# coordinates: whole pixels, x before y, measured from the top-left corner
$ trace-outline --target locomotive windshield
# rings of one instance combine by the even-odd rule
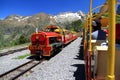
[[[57,42],[57,37],[50,37],[49,39],[49,43],[52,44]]]
[[[56,31],[54,30],[58,28],[47,28],[45,31],[49,32],[53,32]]]

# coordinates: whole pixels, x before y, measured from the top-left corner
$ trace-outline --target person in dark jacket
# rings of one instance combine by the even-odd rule
[[[92,39],[95,40],[106,40],[106,33],[102,30],[101,29],[101,23],[99,19],[92,21]]]

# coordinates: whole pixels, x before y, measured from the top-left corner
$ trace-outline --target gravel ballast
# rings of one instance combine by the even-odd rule
[[[79,52],[80,48],[81,38],[79,38],[77,39],[69,44],[69,45],[64,48],[62,48],[64,49],[55,56],[48,61],[44,62],[41,64],[37,66],[33,69],[32,68],[32,73],[25,75],[24,76],[19,78],[21,80],[85,80],[84,75],[84,61],[80,59],[79,58],[80,54],[80,50]]]
[[[30,50],[24,50],[22,51],[13,53],[15,54],[11,54],[4,56],[0,57],[0,74],[1,74],[14,68],[20,65],[29,61],[29,59],[24,58],[26,59],[16,59],[17,57],[23,55],[31,53],[28,51]]]

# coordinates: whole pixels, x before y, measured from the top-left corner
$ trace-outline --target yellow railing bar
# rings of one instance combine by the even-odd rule
[[[86,15],[86,17],[84,29],[85,29],[84,32],[85,33],[84,35],[84,39],[87,43],[87,34],[88,22],[88,15]]]
[[[89,24],[90,22],[89,26],[90,28],[89,35],[89,51],[92,52],[92,44],[91,43],[92,37],[91,33],[92,35],[92,0],[90,0],[90,10],[89,17],[90,15]]]
[[[109,8],[109,30],[108,43],[109,41],[108,46],[108,56],[109,54],[108,59],[107,72],[107,80],[115,80],[114,72],[115,68],[115,30],[116,26],[115,28],[116,20],[116,12],[115,14],[116,10],[116,0],[108,0],[108,4],[110,5]]]

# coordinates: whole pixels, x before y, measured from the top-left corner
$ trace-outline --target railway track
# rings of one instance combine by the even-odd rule
[[[39,61],[36,61],[32,60],[17,67],[13,69],[2,74],[0,74],[0,80],[14,80],[21,76],[32,69],[33,68],[42,62],[46,60],[43,59]]]
[[[28,48],[26,47],[18,49],[15,50],[12,50],[5,52],[0,53],[0,57],[7,55],[12,54],[15,52],[20,52],[18,51],[26,50]]]

